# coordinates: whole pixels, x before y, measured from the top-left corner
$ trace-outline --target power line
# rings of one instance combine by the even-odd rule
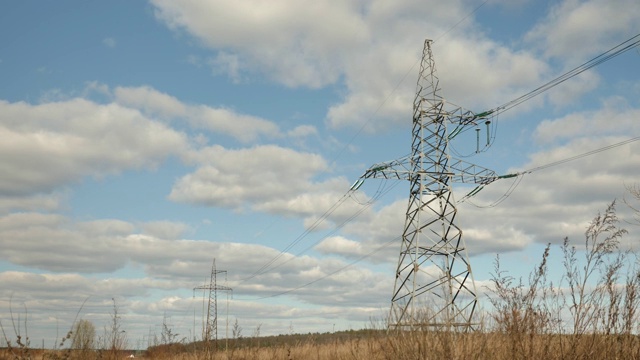
[[[496,119],[500,114],[513,108],[568,80],[573,77],[578,75],[588,70],[630,50],[636,48],[640,45],[640,34],[637,34],[586,62],[563,74],[531,91],[523,95],[504,104],[489,110],[484,111],[475,115],[476,118],[491,118]],[[449,101],[449,103],[463,110],[463,108]],[[460,131],[461,134],[467,131],[471,128],[467,128]],[[497,121],[493,121],[495,124]]]
[[[482,113],[482,115],[495,117],[499,114],[525,102],[542,93],[570,79],[627,51],[636,47],[640,44],[640,33],[573,69],[535,89],[530,92],[493,109]],[[350,193],[347,192],[307,229],[278,254],[250,276],[241,280],[243,282],[272,270],[290,261],[290,259],[277,266],[271,266],[289,250],[295,246],[343,204]],[[638,137],[572,157],[544,165],[516,174],[518,176],[562,164],[635,141],[640,140]],[[365,255],[346,267],[299,287],[267,298],[285,294],[295,291],[333,275],[369,256]],[[334,161],[341,156],[344,151],[359,135],[370,122],[366,121],[356,133],[335,157]],[[376,114],[406,78],[409,72],[407,73],[373,113]],[[515,189],[519,181],[517,181],[498,201],[490,206],[494,206],[505,200]],[[485,1],[473,11],[441,36],[439,38],[445,35],[472,14],[479,10],[487,1]],[[361,210],[341,224],[336,230],[355,218],[364,210]],[[310,250],[317,242],[303,251]],[[409,71],[415,68],[414,64]]]
[[[364,123],[352,137],[347,144],[344,145],[333,159],[334,161],[341,157],[345,150],[348,148],[370,123],[370,119],[377,114],[384,105],[404,82],[415,67],[416,65],[420,63],[420,59],[417,59],[413,64],[406,72],[401,79],[397,82],[395,86],[391,91],[383,100],[377,107],[370,118],[365,121]],[[474,14],[483,6],[489,1],[486,0],[478,6],[472,11],[467,14],[460,20],[439,36],[432,42],[439,40],[450,32],[458,26],[463,22],[469,17]]]
[[[486,0],[478,6],[471,12],[469,13],[460,20],[446,31],[434,40],[433,43],[434,43],[438,40],[439,40],[450,32],[463,22],[469,17],[474,14],[489,1],[487,0]]]
[[[588,156],[605,151],[621,146],[640,140],[640,137],[637,137],[629,139],[623,141],[600,148],[587,152],[567,158],[536,167],[530,169],[522,172],[519,174],[526,174],[534,172],[545,169],[551,167],[559,165],[582,158]]]
[[[503,195],[492,203],[484,206],[478,205],[469,200],[469,199],[477,194],[484,186],[475,188],[464,197],[462,198],[460,202],[468,202],[478,208],[488,208],[497,206],[509,197],[515,190],[522,180],[522,178],[525,174],[529,174],[555,166],[561,165],[573,161],[621,146],[640,140],[640,136],[638,137],[632,138],[583,153],[539,166],[507,176],[510,177],[517,177],[515,180]]]
[[[361,261],[371,256],[380,251],[384,248],[390,245],[399,239],[401,237],[396,237],[370,252],[360,257],[346,265],[326,275],[305,284],[289,290],[274,294],[262,297],[249,299],[235,299],[238,300],[261,300],[280,296],[288,294],[296,291],[311,285],[328,278],[347,269],[352,266]]]
[[[311,244],[299,252],[295,254],[295,256],[290,258],[283,262],[270,268],[269,271],[272,271],[282,266],[308,251],[330,236],[334,234],[341,229],[350,222],[354,220],[377,201],[377,200],[385,195],[394,188],[397,184],[397,182],[387,189],[382,191],[377,192],[377,193],[371,200],[366,203],[357,211],[338,225],[331,231],[317,241]],[[352,197],[354,191],[350,191],[350,197]],[[260,274],[264,274],[265,272]]]
[[[586,62],[552,80],[525,94],[500,106],[488,111],[489,113],[498,112],[504,112],[556,86],[581,73],[605,62],[627,51],[636,47],[640,44],[640,34],[637,34],[612,48]]]
[[[288,251],[296,245],[308,235],[312,231],[316,228],[343,203],[349,193],[348,191],[342,198],[335,203],[317,220],[307,229],[283,249],[280,253],[263,265],[256,271],[247,277],[240,280],[242,282],[252,279],[267,272],[272,264],[278,260]],[[376,108],[373,114],[375,116],[406,79],[420,61],[419,58],[407,71],[391,91]],[[370,118],[361,126],[351,138],[338,152],[333,158],[331,162],[335,162],[346,150],[364,130],[370,124]],[[447,30],[437,37],[437,41],[446,35],[475,13],[489,1],[486,0],[475,8]],[[272,266],[271,270],[276,268]],[[275,267],[283,265],[281,264]],[[285,263],[289,261],[288,259]]]
[[[478,186],[468,194],[459,200],[457,203],[467,202],[477,207],[484,208],[494,207],[498,205],[508,198],[515,190],[520,183],[522,178],[525,174],[529,174],[555,166],[561,165],[575,160],[599,153],[640,140],[640,136],[606,146],[560,160],[536,167],[510,175],[505,176],[502,178],[517,177],[506,192],[497,200],[487,206],[481,206],[473,203],[469,199],[481,191],[485,186]],[[266,299],[288,294],[306,287],[332,276],[371,256],[398,239],[397,237],[373,251],[364,255],[348,265],[322,277],[300,286],[283,292],[263,297],[252,299],[257,300]],[[355,215],[346,220],[338,227],[333,231],[335,232],[346,224],[354,219],[364,210],[357,212]],[[290,259],[268,270],[272,270],[283,265],[292,260]],[[320,241],[305,249],[301,253],[295,254],[298,256],[310,249]],[[387,190],[377,197],[376,200],[383,196],[390,190]],[[371,206],[372,202],[369,202],[365,207]],[[256,275],[252,277],[266,273],[266,271]],[[240,300],[251,300],[249,299],[237,299]]]
[[[348,199],[349,191],[343,195],[343,196],[321,215],[321,217],[314,222],[311,226],[306,229],[291,242],[275,256],[264,264],[257,270],[247,277],[240,280],[240,282],[244,282],[262,274],[266,273],[270,266],[274,263],[301,241],[309,234],[315,229],[344,203]]]
[[[639,136],[606,146],[560,160],[536,167],[520,172],[516,174],[518,178],[512,184],[504,195],[490,205],[484,207],[494,207],[501,203],[513,193],[519,184],[523,175],[528,174],[549,168],[550,167],[561,165],[573,161],[618,147],[640,140],[640,136]],[[468,201],[468,197],[463,197],[458,203]],[[308,284],[310,285],[327,277],[327,276],[321,278]],[[367,257],[366,255],[357,260],[360,261]],[[297,290],[295,289],[284,293],[288,293]],[[305,287],[303,286],[298,288]]]
[[[524,175],[546,169],[550,167],[557,166],[618,147],[635,142],[640,140],[640,136],[632,138],[583,153],[560,160],[502,177],[503,178],[517,177],[506,192],[497,200],[487,206],[480,206],[468,200],[482,190],[485,186],[478,186],[468,194],[459,200],[457,203],[468,202],[474,206],[483,208],[494,207],[498,205],[508,198],[515,190],[520,183]],[[254,300],[260,300],[284,295],[296,291],[330,277],[371,256],[390,244],[390,243],[399,239],[399,237],[397,237],[371,252],[364,255],[348,265],[322,277],[300,286],[283,292],[259,298],[252,299]],[[354,219],[364,210],[362,210],[346,220],[332,232],[335,232]],[[298,256],[310,249],[319,242],[319,241],[295,255]],[[383,191],[374,201],[388,193],[395,185],[388,190]],[[289,260],[268,270],[272,270],[292,260]],[[374,202],[369,202],[363,209],[371,205]],[[320,241],[326,238],[325,236]]]
[[[249,276],[240,280],[241,283],[274,270],[293,260],[295,257],[290,258],[277,265],[271,266],[280,258],[307,236],[325,220],[330,215],[349,198],[353,198],[355,190],[351,189],[346,194],[328,210],[323,215],[320,219],[316,220],[312,226],[307,229],[301,234],[283,250],[260,268]],[[350,222],[354,220],[359,216],[374,203],[393,189],[397,185],[393,185],[387,189],[378,190],[372,198],[357,211],[338,225],[330,232],[328,234],[296,254],[294,256],[299,256],[306,252],[322,241],[336,232]]]

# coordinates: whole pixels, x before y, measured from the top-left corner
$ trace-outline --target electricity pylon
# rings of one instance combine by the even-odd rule
[[[448,330],[469,330],[474,328],[473,315],[477,305],[477,293],[461,228],[456,223],[457,210],[451,186],[453,182],[474,183],[479,185],[472,193],[503,176],[497,176],[495,172],[451,157],[449,153],[449,141],[468,127],[475,127],[482,122],[488,123],[487,117],[491,112],[476,114],[458,107],[450,109],[442,98],[438,95],[439,83],[431,50],[431,40],[425,40],[424,48],[413,108],[413,121],[411,155],[394,161],[376,164],[369,168],[354,186],[358,187],[367,178],[401,179],[410,181],[410,192],[389,318],[389,328],[428,328]],[[453,130],[447,131],[448,124],[453,125]]]
[[[217,274],[226,273],[226,270],[216,270],[215,257],[211,269],[210,284],[196,287],[192,290],[209,290],[209,295],[206,325],[203,336],[203,340],[208,344],[212,339],[217,340],[218,338],[217,323],[217,290],[227,291],[231,291],[231,288],[224,286],[217,285]]]

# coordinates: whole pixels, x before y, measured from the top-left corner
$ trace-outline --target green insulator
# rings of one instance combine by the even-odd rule
[[[483,118],[488,116],[492,114],[495,110],[489,110],[475,115],[476,118]]]
[[[359,179],[352,185],[350,189],[351,191],[355,191],[359,189],[363,184],[364,183],[364,179]]]
[[[478,186],[475,188],[465,196],[469,197],[474,196],[484,188],[484,186]]]
[[[453,139],[456,136],[462,131],[462,126],[459,126],[454,129],[454,130],[448,137],[449,140]]]
[[[389,165],[381,165],[383,166],[379,166],[371,169],[370,170],[374,172],[383,170],[389,167]]]

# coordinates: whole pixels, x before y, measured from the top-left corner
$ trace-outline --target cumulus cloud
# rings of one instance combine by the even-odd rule
[[[148,168],[156,166],[167,156],[185,151],[188,147],[185,135],[146,117],[138,111],[115,104],[102,105],[80,98],[75,98],[67,101],[53,102],[35,105],[23,102],[12,103],[0,100],[0,135],[7,140],[0,145],[0,152],[3,158],[3,176],[0,182],[0,196],[28,195],[51,191],[63,185],[76,181],[86,176],[100,177],[119,173],[125,169]]]
[[[586,1],[572,0],[565,0],[552,7],[545,21],[541,22],[526,35],[527,40],[539,46],[548,57],[568,58],[573,60],[580,59],[585,59],[589,56],[598,54],[638,33],[640,26],[637,20],[640,16],[640,9],[634,0],[590,0]],[[603,19],[615,19],[615,21],[603,21]]]
[[[275,123],[258,117],[241,114],[226,108],[216,108],[204,105],[189,105],[168,94],[159,91],[147,86],[139,87],[118,87],[114,89],[114,96],[117,103],[136,108],[150,115],[166,119],[178,118],[186,120],[191,127],[227,135],[244,142],[255,141],[259,136],[276,137],[280,135],[278,127]]]
[[[468,17],[469,10],[464,1],[401,1],[390,4],[382,0],[364,4],[355,1],[318,3],[281,0],[267,5],[257,2],[242,4],[220,2],[198,3],[158,0],[153,1],[158,19],[172,29],[189,33],[217,53],[214,63],[218,72],[224,68],[233,79],[240,79],[244,73],[257,71],[277,82],[290,86],[320,87],[343,81],[347,91],[343,99],[328,110],[327,121],[333,127],[369,125],[365,129],[370,132],[385,130],[410,118],[415,77],[425,35],[432,39],[447,32],[452,24]],[[472,19],[458,25],[458,31],[479,34],[468,39],[449,33],[447,39],[436,43],[434,53],[446,97],[480,112],[507,99],[511,94],[538,84],[547,67],[530,53],[513,51],[480,35]],[[299,13],[314,13],[302,22]],[[486,95],[478,101],[477,93]]]
[[[152,221],[140,225],[144,232],[158,238],[171,240],[172,239],[179,239],[186,234],[189,229],[188,225],[182,223],[178,223],[170,221]]]
[[[358,14],[361,8],[358,2],[349,1],[311,2],[277,1],[266,3],[255,1],[244,3],[232,3],[221,1],[202,3],[157,0],[152,2],[155,7],[157,17],[173,29],[187,31],[207,46],[222,50],[217,56],[214,62],[218,71],[224,70],[236,79],[240,70],[258,68],[281,83],[291,86],[319,87],[336,81],[340,74],[340,54],[358,44],[359,40],[367,37],[367,28]],[[299,14],[314,14],[303,17]]]
[[[316,127],[309,125],[300,125],[293,129],[288,132],[287,135],[293,138],[304,138],[312,135],[316,135],[318,132],[316,128]]]
[[[596,110],[589,111],[575,112],[559,118],[543,120],[538,126],[534,134],[534,139],[541,144],[556,143],[563,140],[572,139],[579,137],[590,137],[602,135],[611,135],[628,133],[633,134],[640,132],[640,125],[637,120],[640,116],[640,110],[632,108],[629,105],[624,99],[614,97],[605,99],[603,101],[602,107]],[[615,122],[615,126],[611,125]]]
[[[390,276],[361,267],[353,267],[341,260],[286,254],[262,245],[188,240],[164,240],[144,233],[147,223],[141,229],[126,221],[104,219],[86,222],[76,222],[59,215],[24,213],[0,217],[0,241],[3,248],[2,259],[28,267],[54,272],[42,274],[13,271],[0,272],[0,280],[7,285],[0,290],[0,313],[7,311],[8,304],[5,300],[16,294],[13,301],[29,303],[29,310],[39,312],[55,307],[58,315],[73,315],[81,306],[82,299],[89,299],[84,311],[99,312],[106,316],[110,305],[108,301],[116,293],[125,304],[130,316],[156,315],[163,311],[183,311],[194,305],[191,300],[178,294],[186,292],[191,296],[191,288],[200,284],[202,275],[207,273],[211,265],[211,254],[216,254],[218,268],[227,270],[229,275],[228,285],[242,297],[267,297],[295,291],[289,295],[314,306],[341,306],[340,315],[350,307],[357,308],[360,314],[370,313],[381,306],[390,285]],[[115,276],[105,279],[85,274],[122,269],[125,265],[144,269],[144,273],[135,278],[119,278]],[[255,319],[278,317],[277,312],[258,315],[267,308],[263,305],[254,309]],[[171,292],[175,294],[161,299],[138,300],[140,296]],[[328,310],[316,309],[314,314],[301,309],[300,316],[323,316]],[[277,259],[267,268],[263,267],[265,259]],[[246,303],[233,301],[231,307],[243,307]],[[75,301],[55,306],[74,296]]]
[[[0,196],[0,214],[4,214],[12,212],[31,211],[44,211],[49,212],[59,210],[64,202],[65,196],[63,193],[55,192],[54,193],[44,194],[38,194],[22,196],[21,195],[13,196]]]
[[[316,304],[326,304],[322,300],[314,299],[316,293],[335,294],[347,304],[358,305],[358,293],[347,290],[367,283],[370,289],[380,290],[380,275],[361,267],[348,268],[347,263],[329,258],[325,259],[281,253],[275,249],[255,244],[226,243],[195,240],[165,240],[145,233],[146,223],[141,229],[125,221],[105,219],[85,222],[75,222],[70,219],[59,215],[31,213],[5,215],[0,218],[0,242],[4,250],[0,256],[4,260],[27,267],[45,270],[55,274],[0,273],[0,277],[11,277],[9,284],[27,279],[31,280],[10,289],[35,296],[53,291],[63,298],[70,288],[78,297],[109,293],[141,295],[135,289],[139,286],[151,289],[183,289],[191,284],[199,283],[202,275],[207,273],[211,265],[211,254],[216,254],[218,267],[229,271],[229,285],[233,287],[235,292],[244,295],[269,296],[307,285],[323,279],[320,288],[311,287],[298,292],[294,295]],[[88,274],[115,271],[126,266],[143,269],[145,277],[93,281],[85,276],[70,273]],[[276,259],[268,268],[262,267],[268,259]],[[32,291],[29,284],[40,284],[37,291]],[[65,278],[64,287],[58,282]]]
[[[351,240],[345,238],[341,236],[333,236],[325,239],[320,243],[314,249],[324,253],[339,253],[344,254],[355,255],[360,256],[364,254],[364,250],[361,243]]]
[[[267,145],[235,150],[218,146],[211,146],[193,155],[193,160],[202,164],[195,172],[184,176],[177,181],[168,197],[175,201],[235,208],[241,207],[248,203],[263,204],[262,207],[269,207],[269,202],[289,199],[306,191],[313,191],[313,187],[322,185],[313,183],[313,179],[317,174],[328,170],[328,166],[322,157],[312,153],[303,153],[273,145]]]

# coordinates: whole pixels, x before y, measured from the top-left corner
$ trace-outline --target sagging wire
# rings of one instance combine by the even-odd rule
[[[491,208],[500,204],[513,193],[522,180],[525,174],[529,174],[555,166],[561,165],[573,161],[621,146],[640,140],[640,136],[639,136],[616,143],[573,156],[539,166],[523,171],[508,175],[504,175],[498,178],[507,178],[514,177],[516,178],[507,191],[502,196],[492,203],[488,205],[479,205],[475,204],[468,199],[472,198],[484,188],[483,184],[478,186],[464,196],[459,202],[468,202],[474,206],[480,208]]]
[[[276,297],[288,294],[309,286],[328,278],[333,276],[338,273],[342,272],[363,260],[372,256],[376,253],[396,242],[402,237],[398,236],[387,242],[378,247],[372,251],[368,253],[363,255],[355,260],[340,268],[334,271],[314,280],[297,287],[284,291],[270,295],[256,298],[235,299],[242,301],[249,301],[262,300]]]
[[[241,283],[254,278],[267,272],[271,265],[281,258],[285,254],[296,245],[301,241],[310,233],[314,230],[323,222],[345,202],[349,197],[349,190],[335,203],[327,210],[309,227],[295,239],[290,243],[274,257],[262,266],[257,270],[247,277],[239,280],[240,284]]]
[[[523,95],[489,111],[501,113],[506,111],[562,83],[579,74],[605,62],[631,49],[638,47],[640,44],[640,34],[637,34],[612,48],[586,62],[569,71],[554,79]]]
[[[608,50],[552,80],[525,94],[504,104],[476,115],[488,115],[487,119],[494,119],[496,124],[498,115],[515,107],[572,78],[594,67],[622,54],[625,52],[640,46],[640,34],[637,34]],[[463,133],[469,130],[470,126],[462,130],[458,133]],[[486,116],[479,116],[480,119]],[[639,53],[640,50],[636,49]]]
[[[353,187],[348,191],[319,218],[309,227],[277,255],[263,265],[257,270],[247,277],[239,280],[239,284],[280,267],[295,258],[295,256],[276,265],[273,265],[279,260],[308,235],[317,228],[348,199],[351,198],[357,202],[353,195],[358,190]],[[386,190],[384,184],[379,185],[378,189],[370,201],[366,202],[365,205],[354,214],[348,218],[332,231],[332,235],[345,225],[357,217],[368,208],[376,201],[394,188],[395,184],[390,187]],[[327,237],[323,237],[318,241],[313,243],[302,251],[296,254],[297,257],[309,250]]]
[[[543,165],[525,171],[522,173],[530,173],[545,169],[549,167],[556,166],[588,156],[605,151],[640,140],[640,136],[632,138],[597,149],[567,158],[550,163]]]
[[[386,181],[381,181],[376,191],[370,199],[366,201],[362,201],[358,199],[356,195],[360,186],[364,183],[364,179],[359,179],[359,183],[354,184],[349,192],[349,196],[352,200],[358,204],[363,206],[367,206],[378,200],[381,196],[382,193],[386,193],[385,188]]]
[[[345,226],[345,225],[354,220],[377,201],[380,198],[385,195],[393,189],[400,182],[394,182],[388,189],[383,191],[379,192],[377,196],[373,197],[371,201],[364,203],[366,204],[349,217],[339,224],[333,228],[333,230],[328,233],[324,236],[319,239],[297,253],[292,257],[276,265],[269,268],[268,270],[272,271],[286,264],[300,256],[310,250],[317,245],[328,238],[336,233]],[[358,190],[350,190],[351,194]],[[386,183],[386,178],[384,182]]]
[[[550,167],[559,165],[601,152],[640,140],[640,136],[617,143],[561,160],[550,163],[524,171],[512,174],[500,176],[498,179],[514,178],[514,181],[503,195],[491,204],[484,206],[473,203],[470,199],[481,191],[485,187],[481,184],[455,203],[462,203],[467,202],[478,208],[491,208],[497,206],[509,197],[517,188],[526,174],[530,174]],[[369,253],[364,255],[346,266],[324,276],[296,288],[279,293],[259,298],[249,299],[237,299],[240,300],[260,300],[284,295],[296,291],[325,279],[345,270],[349,267],[371,256],[385,247],[398,240],[401,237],[397,237]],[[360,214],[374,202],[371,202],[349,218],[344,221],[335,231],[341,228]],[[376,199],[384,195],[394,188],[395,184],[387,190],[382,192]],[[306,251],[324,239],[324,238],[304,250]],[[350,189],[345,196],[357,190]],[[285,262],[291,261],[293,257]],[[281,266],[281,264],[273,268]]]
[[[589,69],[613,58],[631,49],[636,47],[640,44],[640,40],[627,44],[640,36],[640,33],[613,48],[549,82],[526,94],[503,105],[483,113],[491,116],[494,121],[495,130],[490,138],[487,148],[491,146],[496,137],[497,127],[497,116],[501,113],[510,109],[546,91],[579,74]],[[521,182],[523,173],[529,173],[570,161],[618,146],[640,139],[640,137],[621,143],[563,160],[535,168],[517,175],[515,180],[505,194],[492,204],[486,207],[492,207],[496,206],[508,198]],[[264,299],[287,294],[305,287],[331,276],[371,255],[367,254],[356,261],[336,271],[297,288],[267,297],[259,298]],[[250,277],[243,280],[243,282],[265,272],[269,267],[289,249],[299,242],[302,238],[308,234],[307,230],[302,236],[297,239],[277,256]],[[328,215],[327,212],[318,220],[323,221],[338,207],[333,207]],[[338,201],[338,206],[344,202],[347,193]],[[470,196],[466,196],[462,201],[469,201]],[[352,140],[359,135],[366,123],[355,136]],[[467,131],[463,128],[460,133]],[[474,195],[482,189],[480,189],[473,194]],[[400,83],[404,81],[403,77]],[[319,225],[319,221],[315,222]]]
[[[489,1],[487,0],[486,0],[478,6],[471,12],[469,13],[460,20],[446,31],[438,37],[433,41],[434,43],[439,40],[450,32],[454,29],[469,17],[474,14]]]
[[[488,205],[479,205],[470,200],[474,196],[479,192],[479,190],[474,193],[470,196],[466,196],[459,202],[466,202],[472,205],[477,208],[491,208],[495,207],[499,205],[509,197],[514,192],[521,182],[524,176],[525,175],[520,173],[513,176],[514,180],[509,187],[505,193],[501,195],[498,199]]]

